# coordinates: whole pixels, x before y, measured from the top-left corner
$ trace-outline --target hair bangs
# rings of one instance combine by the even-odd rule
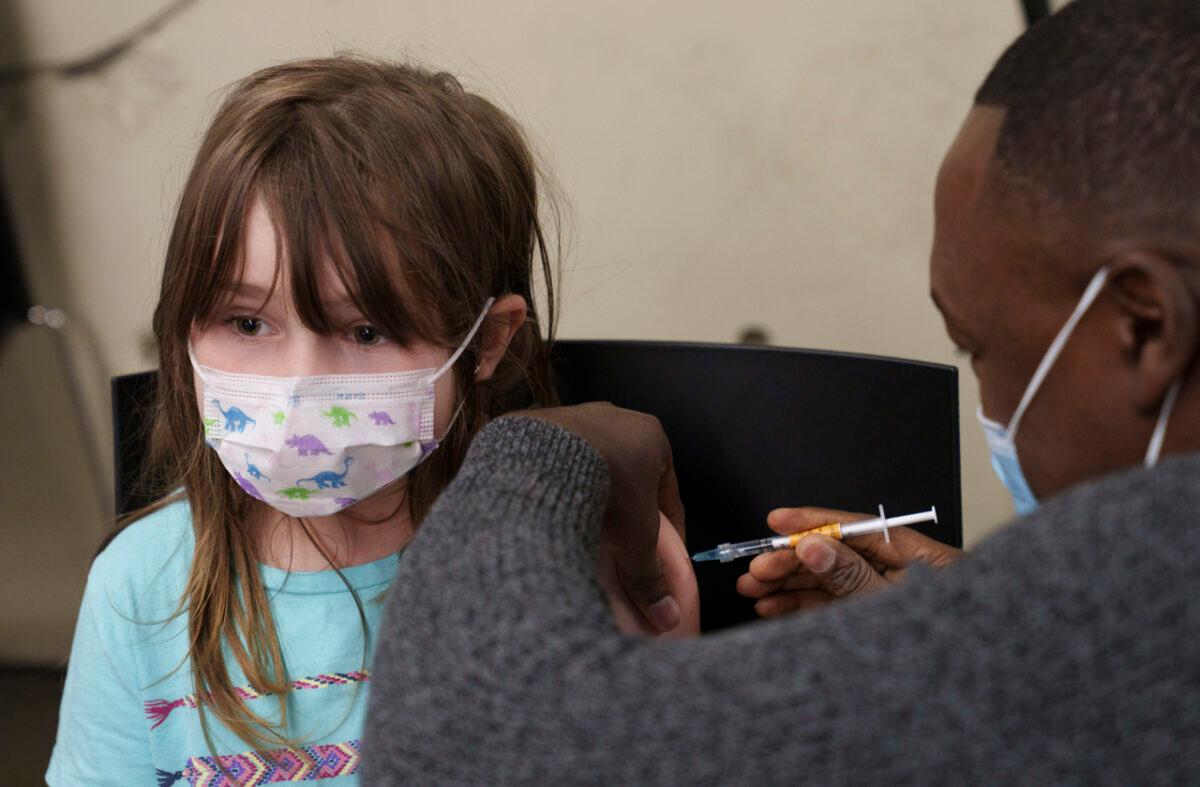
[[[430,308],[437,294],[413,254],[424,254],[413,233],[383,218],[388,214],[382,195],[387,189],[374,178],[363,178],[364,161],[353,153],[353,147],[309,127],[278,148],[263,167],[254,189],[270,217],[276,239],[276,286],[280,276],[287,275],[294,308],[303,324],[312,331],[328,335],[344,328],[331,308],[348,302],[382,334],[404,347],[416,340],[446,345],[448,328],[439,321],[438,309]]]
[[[230,192],[222,199],[216,197],[212,200],[220,216],[214,217],[211,247],[197,242],[197,252],[185,270],[186,285],[180,290],[188,296],[180,301],[180,325],[208,325],[219,311],[227,307],[233,297],[244,270],[244,256],[243,252],[245,216],[253,202],[253,190],[248,188],[245,193]],[[263,303],[269,299],[278,283],[274,281]]]

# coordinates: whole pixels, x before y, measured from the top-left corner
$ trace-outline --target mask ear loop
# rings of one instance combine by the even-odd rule
[[[205,373],[206,368],[199,364],[199,363],[195,356],[191,340],[189,338],[187,345],[187,351],[189,359],[196,374],[207,384],[207,379]]]
[[[428,378],[427,385],[431,385],[453,366],[456,361],[460,358],[482,324],[495,300],[494,296],[488,298],[464,340],[443,366],[436,371]],[[448,434],[461,413],[465,403],[465,396],[458,404],[441,439],[435,437],[436,442],[440,442]],[[474,372],[478,372],[482,365],[477,365]]]
[[[1081,318],[1099,294],[1107,278],[1109,271],[1108,267],[1102,267],[1095,274],[1085,290],[1074,310],[1053,341],[1040,362],[1006,428],[1006,435],[1010,440],[1014,440],[1023,415]]]
[[[482,324],[495,300],[494,296],[488,298],[464,340],[446,362],[428,378],[427,384],[431,384],[437,380],[457,362]]]
[[[1180,378],[1176,380],[1166,394],[1161,410],[1144,459],[1144,467],[1151,468],[1157,464],[1162,448],[1169,419],[1184,379]]]

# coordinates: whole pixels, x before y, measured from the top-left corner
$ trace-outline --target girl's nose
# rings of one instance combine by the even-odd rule
[[[333,350],[331,337],[321,336],[310,331],[293,332],[291,339],[288,343],[282,363],[285,370],[281,373],[287,376],[296,377],[335,374],[340,372],[337,353]]]

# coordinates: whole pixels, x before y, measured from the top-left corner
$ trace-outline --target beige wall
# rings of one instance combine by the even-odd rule
[[[96,351],[74,338],[95,417],[107,419],[103,376],[149,367],[144,348],[171,208],[199,134],[224,84],[270,62],[349,48],[387,56],[411,56],[452,70],[511,110],[532,133],[561,181],[574,212],[562,336],[733,341],[747,324],[765,325],[774,343],[956,362],[926,293],[932,186],[939,159],[992,60],[1020,28],[1017,0],[791,0],[775,2],[426,2],[386,0],[201,0],[105,75],[69,82],[46,77],[31,84],[23,109],[6,93],[4,161],[38,295],[95,332]],[[21,432],[20,451],[0,452],[6,492],[0,502],[0,659],[39,660],[64,655],[88,554],[103,527],[47,334],[26,331],[0,353],[0,401],[5,435]],[[18,0],[16,28],[24,59],[71,58],[107,41],[161,6],[145,1]],[[961,406],[966,534],[971,544],[1010,513],[1004,493],[991,474],[974,419],[976,385],[964,367]]]

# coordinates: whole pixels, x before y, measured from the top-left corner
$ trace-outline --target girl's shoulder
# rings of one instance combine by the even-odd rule
[[[190,506],[182,499],[170,503],[134,521],[120,531],[94,559],[88,576],[88,593],[100,592],[110,598],[138,599],[143,604],[158,599],[177,601],[188,574],[193,557],[194,540]]]

